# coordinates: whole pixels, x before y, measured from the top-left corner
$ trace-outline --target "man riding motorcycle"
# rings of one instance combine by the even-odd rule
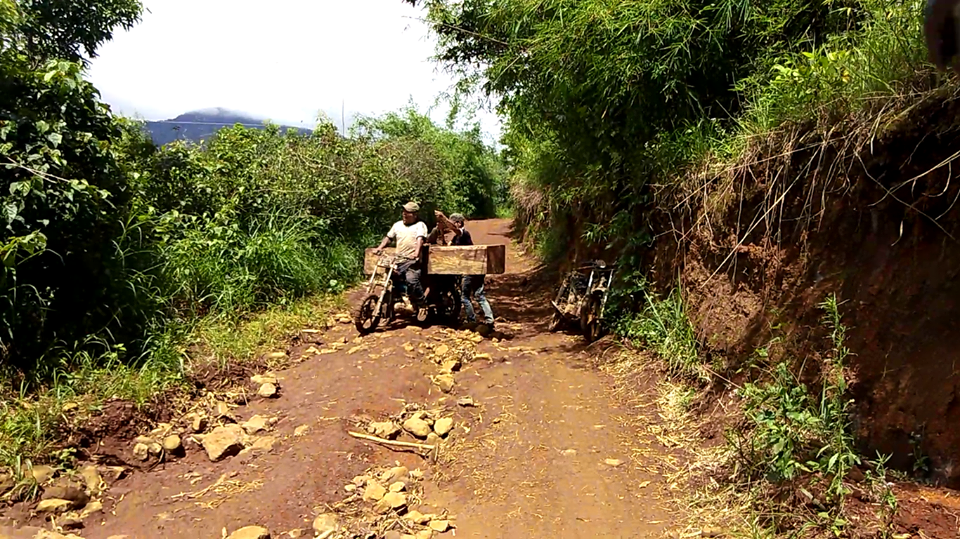
[[[415,310],[420,318],[426,318],[427,307],[421,282],[421,273],[420,256],[421,250],[428,233],[426,225],[419,217],[419,205],[412,201],[402,206],[402,219],[393,225],[374,252],[379,256],[392,240],[397,242],[395,256],[406,260],[398,265],[397,276],[404,279],[407,285],[407,294]]]

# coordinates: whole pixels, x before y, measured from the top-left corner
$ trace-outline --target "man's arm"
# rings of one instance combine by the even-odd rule
[[[375,251],[375,254],[379,255],[383,253],[384,248],[388,246],[391,240],[388,236],[385,236],[380,244]]]
[[[458,237],[462,234],[460,228],[447,218],[443,213],[436,209],[435,214],[438,222],[442,223],[445,228],[451,231]]]
[[[394,229],[396,225],[393,226],[388,232],[380,244],[375,251],[375,254],[379,255],[382,254],[384,248],[388,246],[392,239],[394,239],[396,236]]]
[[[426,224],[420,221],[418,228],[418,232],[416,246],[416,259],[421,261],[422,253],[422,249],[427,232]]]

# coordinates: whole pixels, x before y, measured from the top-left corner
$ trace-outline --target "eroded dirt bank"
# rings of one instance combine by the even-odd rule
[[[779,358],[790,359],[807,382],[815,379],[818,353],[827,347],[818,304],[834,292],[842,303],[840,310],[847,326],[857,433],[866,455],[891,454],[890,465],[952,487],[960,486],[960,411],[958,365],[960,358],[960,244],[960,207],[956,204],[960,189],[952,159],[960,146],[956,124],[960,108],[955,100],[931,99],[905,116],[876,116],[885,129],[866,133],[838,127],[828,140],[818,136],[787,133],[754,150],[756,161],[704,183],[705,198],[696,198],[680,220],[676,214],[663,226],[676,226],[675,233],[660,238],[649,261],[663,287],[675,286],[677,273],[682,275],[691,318],[708,353],[724,358],[734,370],[747,364],[758,349],[767,348]]]

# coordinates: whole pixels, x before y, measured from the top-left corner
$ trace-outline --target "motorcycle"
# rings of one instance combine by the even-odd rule
[[[556,331],[565,324],[579,321],[580,330],[588,343],[592,343],[599,338],[602,328],[603,313],[609,290],[612,284],[616,267],[606,265],[603,260],[594,260],[573,269],[564,277],[554,301],[550,301],[554,308],[554,313],[548,327],[549,331]]]
[[[362,336],[374,331],[383,320],[388,326],[396,316],[396,302],[406,297],[406,282],[398,273],[398,267],[411,260],[406,258],[380,254],[376,266],[367,284],[365,297],[355,311],[353,316],[355,327]],[[417,323],[426,324],[436,321],[455,325],[459,319],[461,307],[460,281],[456,275],[427,275],[424,271],[421,275],[421,283],[424,288],[426,312],[418,312],[416,316]]]

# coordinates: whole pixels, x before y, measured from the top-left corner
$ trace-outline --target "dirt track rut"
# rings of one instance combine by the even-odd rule
[[[274,537],[313,537],[312,519],[345,497],[344,485],[370,467],[400,465],[425,471],[422,513],[448,511],[456,529],[435,537],[515,538],[520,537],[581,538],[658,538],[671,526],[669,509],[662,500],[668,489],[650,456],[659,451],[656,440],[634,421],[636,417],[656,410],[630,408],[613,396],[612,381],[596,368],[595,358],[602,343],[586,349],[576,334],[547,333],[549,285],[527,259],[508,242],[509,221],[495,220],[470,224],[476,243],[508,243],[507,275],[489,278],[488,294],[498,319],[499,343],[486,338],[475,347],[481,359],[467,363],[457,375],[452,394],[441,393],[429,378],[438,368],[424,357],[424,348],[460,342],[464,335],[439,327],[417,330],[402,320],[355,343],[354,327],[341,324],[323,333],[317,348],[345,339],[350,343],[334,352],[315,355],[279,374],[281,398],[254,400],[234,411],[241,421],[257,414],[279,418],[271,434],[277,441],[269,452],[236,456],[213,464],[196,445],[184,457],[115,483],[104,500],[105,517],[89,520],[79,534],[87,538],[217,537],[254,523],[269,529]],[[454,415],[456,425],[436,464],[415,454],[399,452],[348,436],[360,420],[379,420],[402,410],[406,402],[445,407]],[[457,407],[456,400],[469,395],[480,405],[474,408]],[[221,487],[190,497],[223,477]],[[298,357],[309,344],[292,348],[290,357]]]

